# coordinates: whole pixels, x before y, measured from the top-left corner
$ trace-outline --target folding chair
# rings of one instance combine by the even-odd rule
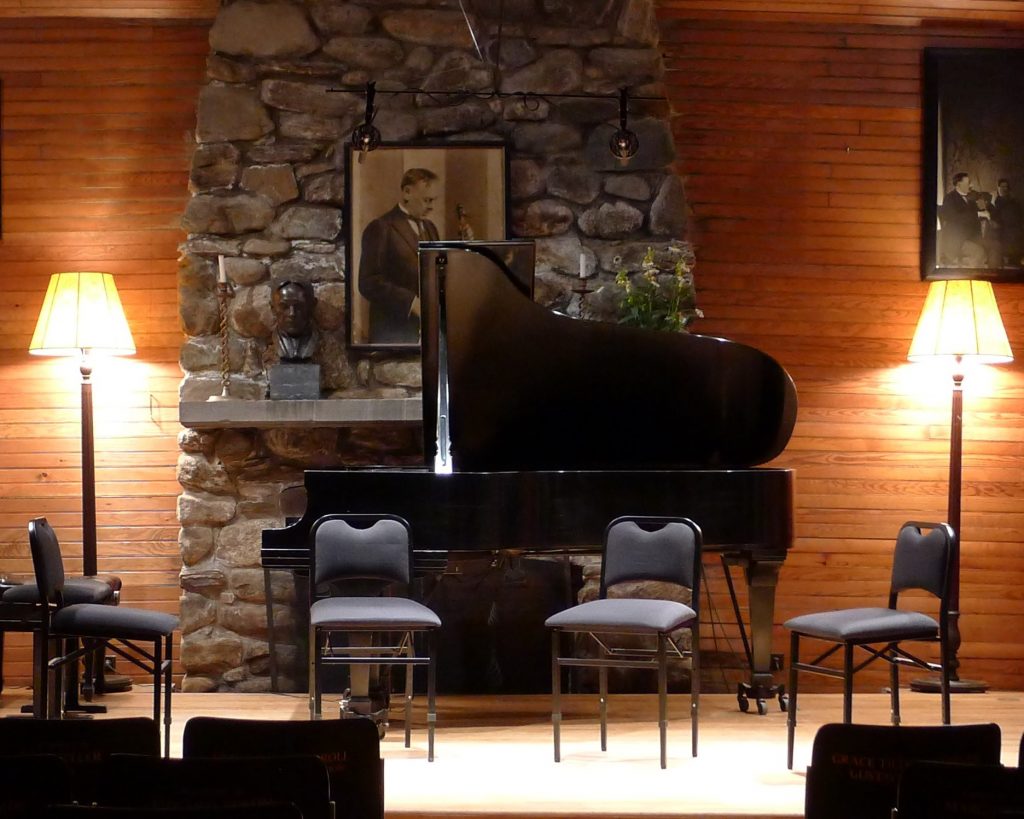
[[[310,554],[310,654],[309,683],[311,719],[321,717],[322,673],[324,664],[405,666],[405,747],[410,747],[414,666],[427,666],[427,715],[428,761],[433,761],[435,722],[435,636],[442,623],[435,612],[407,596],[412,574],[412,545],[408,522],[398,517],[384,514],[342,514],[322,516],[310,531],[313,544]],[[425,656],[415,654],[414,637],[425,633],[427,644]],[[343,644],[331,640],[337,634],[343,635]]]
[[[814,739],[811,764],[807,770],[805,794],[805,819],[889,819],[891,810],[896,804],[897,786],[902,772],[910,763],[923,760],[986,764],[998,764],[1001,752],[1001,732],[997,724],[942,725],[938,726],[901,726],[834,723],[821,726]]]
[[[892,725],[900,724],[899,667],[905,664],[940,673],[942,724],[950,724],[949,615],[949,571],[957,546],[955,533],[947,524],[908,522],[902,525],[896,539],[887,607],[861,607],[805,614],[790,619],[783,625],[791,632],[787,737],[787,767],[792,770],[798,699],[798,671],[843,679],[843,722],[852,723],[853,680],[855,673],[879,659],[889,663]],[[938,598],[938,620],[925,613],[898,608],[899,594],[909,590],[923,590]],[[940,663],[932,663],[910,653],[902,643],[938,643]],[[800,660],[801,636],[831,644],[811,662]],[[842,669],[826,665],[825,661],[842,650]],[[855,648],[869,655],[858,665],[853,664]]]
[[[39,669],[40,677],[51,670],[57,672],[65,665],[103,646],[152,674],[154,689],[153,711],[155,723],[160,723],[161,696],[163,692],[164,753],[169,756],[170,744],[172,674],[172,636],[179,623],[178,618],[170,614],[142,609],[91,603],[67,604],[64,598],[64,568],[58,540],[53,530],[43,517],[30,521],[28,531],[37,586],[44,602],[44,614],[41,637],[45,640],[55,639],[63,646],[62,653],[48,661],[46,669]]]
[[[106,757],[99,767],[95,802],[103,806],[149,808],[182,808],[240,803],[257,805],[294,803],[305,819],[332,819],[333,813],[327,769],[322,760],[312,754],[288,756],[248,757],[233,756],[172,758],[116,754]]]
[[[988,765],[936,762],[913,762],[903,771],[898,786],[895,817],[899,819],[954,819],[1024,817],[1024,772],[1017,768],[1008,768],[996,764]]]
[[[237,756],[252,757],[313,754],[326,764],[337,819],[382,819],[384,812],[384,761],[380,756],[380,740],[376,725],[368,718],[299,721],[283,720],[254,720],[214,717],[191,717],[184,726],[183,758]]]
[[[687,518],[625,516],[614,519],[605,531],[599,598],[556,613],[545,621],[551,632],[553,704],[552,711],[555,762],[560,761],[561,673],[563,667],[586,667],[599,669],[601,751],[607,747],[607,673],[609,668],[644,668],[657,670],[661,768],[667,767],[667,666],[670,654],[691,670],[690,701],[692,755],[697,756],[699,711],[699,611],[702,538],[699,527]],[[617,584],[633,581],[662,581],[691,590],[691,604],[668,599],[611,596],[608,591]],[[565,656],[561,652],[561,634],[589,634],[600,652],[597,658]],[[687,628],[692,636],[690,649],[684,649],[675,633]],[[654,638],[657,647],[636,645],[637,637]]]
[[[96,801],[96,786],[99,767],[110,754],[121,753],[158,757],[160,753],[160,735],[158,723],[147,717],[69,720],[51,720],[16,718],[0,719],[0,745],[7,753],[55,755],[62,760],[71,774],[71,798],[84,804]]]

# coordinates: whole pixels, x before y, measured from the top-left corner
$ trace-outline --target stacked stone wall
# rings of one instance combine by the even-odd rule
[[[207,81],[200,93],[179,279],[180,314],[183,329],[181,401],[197,401],[220,393],[222,352],[217,291],[218,256],[223,255],[234,295],[228,302],[228,363],[234,399],[264,398],[267,368],[273,361],[271,294],[275,282],[300,279],[314,285],[324,398],[416,397],[422,388],[416,354],[359,351],[346,347],[344,155],[351,132],[364,118],[364,83],[377,83],[377,124],[387,142],[501,141],[508,145],[510,236],[537,240],[536,300],[549,307],[595,319],[613,319],[618,297],[612,281],[619,268],[636,269],[647,247],[685,238],[686,212],[682,183],[672,171],[673,152],[667,108],[661,97],[662,66],[651,0],[490,0],[474,3],[476,44],[457,2],[237,0],[223,4],[210,32]],[[266,591],[259,562],[260,533],[283,525],[282,491],[301,484],[303,469],[420,462],[420,432],[406,427],[335,429],[232,429],[182,432],[179,466],[182,569],[182,659],[186,690],[265,690],[270,687],[265,594],[273,595],[282,687],[303,686],[301,591],[289,575],[277,573]],[[630,106],[630,126],[640,137],[640,152],[624,166],[610,154],[607,143],[618,124],[618,89],[626,85],[637,98]],[[574,293],[582,253],[595,290],[584,305]],[[437,94],[388,93],[420,88]],[[469,91],[457,102],[448,94]]]

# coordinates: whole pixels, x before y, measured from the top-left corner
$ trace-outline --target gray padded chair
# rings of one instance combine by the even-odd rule
[[[555,762],[560,761],[561,681],[563,667],[597,668],[599,672],[601,751],[607,748],[607,679],[609,667],[657,669],[661,768],[667,767],[667,668],[670,657],[691,669],[690,704],[692,755],[697,756],[700,679],[699,648],[699,615],[702,533],[694,522],[685,518],[625,516],[614,519],[606,529],[603,549],[599,598],[554,614],[545,621],[550,630],[553,698],[552,715]],[[691,589],[691,602],[689,606],[675,600],[609,596],[609,590],[617,584],[635,581],[662,581]],[[598,657],[562,656],[562,634],[589,634],[598,650]],[[691,649],[685,649],[674,634],[680,629],[690,629]],[[654,638],[657,646],[636,646],[638,637]]]
[[[406,596],[412,573],[412,544],[408,522],[396,516],[383,514],[340,514],[321,517],[313,526],[310,574],[310,666],[309,671],[310,713],[312,720],[321,718],[323,664],[405,666],[405,747],[410,747],[414,665],[427,666],[427,707],[428,761],[434,757],[435,699],[435,635],[442,622],[435,612]],[[414,651],[414,635],[426,634],[426,656],[418,656]],[[348,636],[340,644],[330,638],[338,632]]]
[[[162,693],[164,718],[164,754],[169,756],[170,740],[172,674],[172,636],[179,623],[178,617],[169,614],[142,609],[93,603],[67,604],[64,595],[64,569],[58,539],[45,518],[38,518],[28,522],[29,539],[37,587],[45,604],[41,635],[45,646],[50,639],[59,644],[58,655],[49,659],[37,672],[41,678],[54,671],[58,689],[62,683],[56,673],[66,664],[74,662],[80,657],[104,647],[153,675],[154,689],[153,718],[159,725]]]
[[[852,693],[854,674],[879,659],[890,663],[891,720],[893,725],[900,724],[899,683],[899,665],[908,665],[940,673],[942,723],[950,724],[950,671],[948,663],[949,574],[957,546],[956,536],[950,526],[944,523],[911,522],[903,523],[896,540],[887,607],[860,607],[805,614],[790,619],[783,624],[791,633],[787,735],[787,766],[792,770],[798,694],[798,671],[844,679],[843,723],[852,723]],[[898,608],[899,594],[909,590],[924,590],[939,599],[938,619],[920,612]],[[912,654],[900,645],[907,642],[939,643],[939,663],[930,662]],[[807,637],[832,644],[810,662],[800,661],[800,637]],[[842,669],[824,664],[826,660],[842,649]],[[861,663],[854,665],[854,649],[860,649],[868,655]]]

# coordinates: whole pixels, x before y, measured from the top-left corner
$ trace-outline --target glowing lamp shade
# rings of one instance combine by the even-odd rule
[[[976,363],[989,364],[1007,363],[1014,360],[990,282],[957,280],[931,282],[908,355],[909,360],[916,361],[939,358],[946,358],[956,362],[969,360]]]
[[[131,355],[135,353],[135,346],[112,275],[108,273],[90,272],[65,272],[52,274],[29,349],[31,355],[72,356],[85,353],[111,355]]]

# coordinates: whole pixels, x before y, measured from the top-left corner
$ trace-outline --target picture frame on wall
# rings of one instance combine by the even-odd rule
[[[417,250],[418,241],[506,239],[508,229],[508,168],[506,144],[500,142],[479,143],[409,144],[383,144],[367,154],[349,146],[346,153],[345,200],[346,248],[346,312],[349,347],[366,350],[419,348],[419,269]]]
[[[995,281],[1024,281],[1024,103],[1024,49],[931,49],[924,49],[922,264],[922,279],[983,279]]]

